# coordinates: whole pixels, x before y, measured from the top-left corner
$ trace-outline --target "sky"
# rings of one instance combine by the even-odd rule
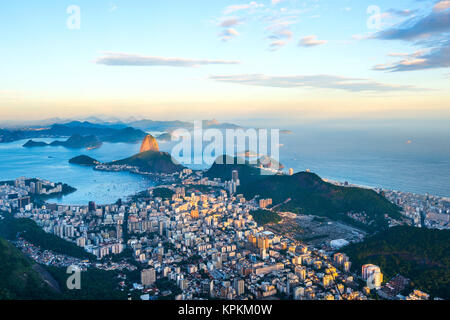
[[[221,120],[251,119],[274,120],[292,123],[305,120],[356,119],[437,120],[449,124],[450,116],[450,1],[444,0],[259,0],[195,0],[139,1],[135,0],[37,1],[0,1],[0,120],[12,120],[99,115],[114,117],[135,117],[165,120],[188,120],[217,118]]]

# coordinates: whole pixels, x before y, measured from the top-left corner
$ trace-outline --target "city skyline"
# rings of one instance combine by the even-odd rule
[[[22,1],[3,3],[0,15],[4,27],[0,32],[6,48],[0,52],[2,74],[7,75],[0,80],[0,117],[5,120],[16,120],[26,114],[27,119],[37,119],[102,114],[109,116],[139,116],[156,119],[179,119],[218,118],[222,119],[277,118],[281,121],[339,119],[449,119],[449,45],[448,41],[450,1],[398,1],[394,4],[384,1],[324,1],[266,0],[262,1],[217,1],[213,3],[201,3],[141,1],[99,1],[95,3],[80,1],[58,3],[44,1],[24,5]]]

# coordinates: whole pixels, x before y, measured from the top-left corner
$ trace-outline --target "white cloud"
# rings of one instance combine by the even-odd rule
[[[316,46],[325,44],[328,42],[325,40],[318,40],[316,35],[311,35],[304,37],[300,40],[299,45],[299,46],[308,47]]]
[[[444,11],[450,8],[450,0],[442,0],[444,1],[440,1],[434,5],[433,10],[436,11]]]
[[[93,61],[97,64],[105,65],[110,66],[160,66],[183,67],[197,67],[202,65],[221,64],[237,64],[241,63],[237,61],[219,60],[203,60],[193,59],[177,58],[163,57],[147,56],[135,54],[121,53],[112,52],[110,53],[106,53],[101,57]]]
[[[241,4],[231,5],[227,7],[226,8],[224,12],[225,14],[229,14],[235,12],[243,10],[253,9],[265,7],[263,6],[265,5],[260,3],[253,1],[247,4]]]
[[[210,76],[211,79],[222,82],[267,87],[286,88],[310,88],[333,89],[343,90],[353,92],[375,92],[396,91],[415,90],[419,89],[412,86],[394,85],[379,83],[369,79],[343,77],[330,75],[306,75],[284,76],[272,76],[261,74],[242,74],[240,75],[216,75]]]
[[[242,23],[242,21],[240,19],[232,17],[228,18],[226,18],[222,20],[219,24],[219,26],[224,27],[230,27],[238,25]]]
[[[224,30],[223,31],[220,35],[223,41],[227,41],[239,35],[239,32],[233,28],[228,28]]]

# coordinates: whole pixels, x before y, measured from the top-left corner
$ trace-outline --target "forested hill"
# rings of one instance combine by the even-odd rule
[[[289,199],[289,201],[279,207],[278,210],[283,211],[289,211],[301,214],[308,214],[322,216],[327,216],[336,220],[342,220],[351,223],[357,223],[346,215],[348,213],[360,213],[366,216],[367,221],[364,226],[368,229],[375,231],[387,228],[387,223],[385,215],[395,218],[400,218],[400,208],[390,202],[381,195],[372,190],[368,189],[349,187],[342,187],[323,181],[320,177],[313,173],[305,172],[301,172],[291,176],[283,175],[268,176],[255,182],[244,184],[238,189],[238,193],[242,193],[248,200],[258,195],[264,198],[272,198],[274,205],[282,203]]]
[[[342,250],[349,255],[353,268],[359,273],[363,264],[371,263],[380,266],[381,269],[387,280],[398,274],[411,279],[413,287],[420,289],[430,294],[441,298],[450,299],[450,230],[442,230],[408,227],[403,226],[401,227],[395,227],[367,238],[364,242],[347,246]]]

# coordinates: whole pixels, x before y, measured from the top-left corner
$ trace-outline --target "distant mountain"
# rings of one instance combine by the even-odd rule
[[[420,289],[434,296],[446,299],[450,299],[450,230],[441,230],[409,227],[404,226],[400,227],[395,227],[367,238],[363,242],[349,245],[341,250],[349,255],[353,269],[360,274],[362,265],[371,263],[380,266],[382,272],[388,280],[397,274],[407,277],[412,281],[412,288]]]
[[[1,129],[0,130],[0,143],[4,143],[13,142],[18,140],[23,139],[20,134],[19,132],[11,130]]]
[[[28,140],[23,146],[23,147],[27,148],[42,147],[49,146],[49,144],[45,142],[39,141]]]
[[[26,128],[18,130],[0,130],[0,142],[10,142],[23,139],[44,138],[70,137],[74,135],[85,136],[96,136],[100,141],[105,142],[139,143],[147,134],[141,130],[127,126],[123,124],[98,124],[87,122],[72,121],[64,124],[54,124],[49,127],[43,128]]]
[[[75,134],[65,141],[55,141],[51,143],[50,142],[50,146],[63,146],[68,148],[72,148],[76,149],[81,148],[85,148],[92,149],[101,147],[102,143],[97,137],[93,135],[87,136],[83,136],[76,134]]]
[[[88,156],[84,155],[80,155],[69,160],[70,165],[71,164],[74,164],[88,166],[94,166],[98,164],[100,164],[100,162]]]
[[[157,140],[164,142],[168,142],[172,141],[172,134],[170,133],[163,133],[156,137]]]
[[[165,121],[143,120],[138,121],[130,122],[125,123],[129,126],[141,129],[147,131],[155,131],[172,132],[178,129],[182,129],[193,130],[193,122],[179,121]],[[237,125],[229,123],[221,123],[214,119],[215,120],[206,120],[202,121],[202,125],[204,129],[212,128],[219,129],[237,129],[242,127]]]
[[[268,176],[257,179],[251,179],[254,181],[244,183],[238,188],[238,192],[243,194],[248,200],[259,194],[262,198],[272,198],[274,205],[280,204],[279,211],[289,211],[301,214],[309,214],[321,216],[327,216],[333,219],[345,221],[365,228],[371,230],[379,230],[387,227],[386,215],[396,218],[400,217],[400,208],[390,202],[381,195],[372,190],[359,188],[343,187],[334,185],[324,181],[320,177],[313,173],[305,172],[301,172],[292,176],[282,175],[278,175]],[[350,212],[353,213],[362,213],[367,216],[368,221],[364,224],[357,222],[345,214]]]
[[[28,126],[17,124],[13,126],[8,126],[8,129],[0,129],[0,143],[12,142],[23,139],[44,138],[69,137],[76,134],[81,135],[95,135],[103,142],[139,143],[146,136],[146,132],[154,131],[167,132],[172,132],[178,129],[182,129],[193,130],[193,122],[175,121],[167,121],[141,120],[129,119],[122,121],[117,119],[111,118],[106,121],[99,117],[88,117],[83,121],[71,120],[67,120],[57,118],[39,121],[30,122]],[[216,120],[206,120],[202,123],[204,129],[212,128],[221,129],[236,129],[241,127],[230,123],[220,123]]]
[[[91,149],[97,148],[101,147],[102,143],[97,137],[92,135],[90,136],[83,136],[76,134],[65,141],[54,141],[50,143],[43,142],[30,140],[22,146],[28,148],[36,147],[53,146],[62,146],[67,148],[76,149],[84,148]]]
[[[108,163],[110,165],[126,165],[138,167],[142,171],[156,173],[162,173],[169,174],[181,171],[184,167],[173,160],[170,154],[165,152],[151,151],[146,151],[125,159]]]

